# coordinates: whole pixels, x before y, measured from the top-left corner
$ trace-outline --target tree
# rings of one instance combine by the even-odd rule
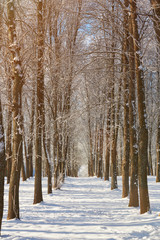
[[[153,22],[156,35],[157,41],[158,41],[157,48],[157,68],[158,82],[157,86],[158,98],[158,114],[157,131],[156,147],[157,155],[157,160],[156,177],[156,182],[160,182],[160,108],[159,99],[160,85],[159,64],[159,56],[160,50],[159,52],[160,46],[160,4],[158,0],[151,0],[151,5],[153,9]]]
[[[135,67],[135,58],[134,54],[133,35],[131,17],[129,17],[129,67],[130,72],[129,85],[129,128],[130,148],[130,154],[131,168],[130,185],[129,204],[130,208],[131,206],[135,207],[139,206],[138,193],[138,151],[137,146],[138,148],[137,138],[136,119],[136,99],[135,92],[136,86]]]
[[[160,57],[159,53],[159,49],[160,49],[158,45],[157,61],[157,73],[158,77],[157,75],[158,79],[157,85],[158,101],[158,114],[157,129],[156,145],[157,159],[156,177],[156,182],[160,182],[160,81],[159,66],[160,68],[159,61],[159,57]]]
[[[27,151],[29,164],[29,177],[33,177],[33,140],[34,124],[35,108],[35,84],[33,80],[33,85],[31,101],[31,118],[30,118],[31,120],[29,128],[30,130],[29,134],[28,147]]]
[[[107,117],[107,121],[106,136],[106,148],[105,163],[104,178],[104,180],[108,180],[109,182],[109,173],[110,157],[110,133],[111,129],[109,128],[111,128],[110,124],[111,110],[110,105],[109,107]],[[110,93],[108,94],[109,98],[111,97],[110,94]]]
[[[37,109],[36,114],[36,135],[35,152],[36,156],[35,163],[35,179],[34,198],[34,204],[40,203],[43,199],[42,194],[42,139],[43,121],[44,101],[44,75],[43,64],[44,44],[44,38],[43,7],[43,2],[40,0],[38,0],[37,5],[37,53],[38,57],[37,70],[37,83],[36,87],[37,93],[37,100],[36,105]]]
[[[3,215],[4,199],[4,182],[5,164],[5,148],[4,133],[3,122],[2,115],[2,111],[1,98],[0,100],[0,236],[1,234],[1,228]],[[1,19],[3,12],[3,8],[2,10],[1,1],[0,4],[0,30],[2,33],[2,17]],[[2,37],[1,32],[0,34],[0,49],[1,51]]]
[[[4,136],[3,121],[2,116],[2,112],[1,99],[0,102],[0,170],[1,168],[0,175],[0,236],[1,234],[1,229],[3,214],[4,197],[4,180],[5,164],[5,147]]]
[[[138,30],[137,13],[137,1],[133,1],[131,0],[130,3],[133,32],[134,49],[135,57],[135,63],[136,79],[137,83],[138,105],[138,111],[139,129],[138,156],[138,173],[139,179],[140,201],[140,213],[142,214],[150,210],[149,196],[148,191],[147,175],[148,157],[148,132],[146,122],[146,112],[145,93],[144,78],[142,66],[142,62],[140,54],[141,49],[140,48],[140,39]]]
[[[129,106],[128,102],[129,90],[129,83],[128,85],[129,80],[128,69],[129,71],[128,60],[128,54],[129,48],[128,35],[129,37],[128,28],[128,14],[127,9],[129,5],[128,0],[125,0],[124,6],[125,4],[124,15],[124,31],[123,52],[123,57],[122,61],[123,67],[123,73],[124,101],[124,128],[123,126],[124,131],[123,138],[124,136],[123,145],[124,150],[123,152],[122,171],[122,197],[127,197],[129,192]]]
[[[115,54],[114,50],[115,46],[115,39],[114,22],[114,18],[115,4],[114,0],[112,2],[112,24],[113,22],[112,31],[112,46],[111,61],[112,83],[113,83],[111,91],[111,130],[111,165],[112,163],[111,170],[111,178],[112,176],[111,183],[111,190],[112,190],[118,187],[117,184],[117,161],[116,156],[117,158],[116,146],[115,129],[115,88],[114,84],[115,85],[114,81],[115,77]]]
[[[88,176],[93,176],[94,174],[93,158],[93,142],[92,133],[91,118],[90,102],[89,93],[89,91],[86,80],[85,78],[85,85],[87,104],[86,102],[87,108],[87,114],[88,130],[89,146],[89,152],[88,167]]]
[[[21,65],[20,52],[20,48],[17,41],[16,29],[15,16],[15,8],[14,1],[7,0],[7,4],[8,26],[8,35],[9,45],[11,57],[12,67],[13,89],[12,113],[13,119],[12,117],[13,129],[13,140],[12,163],[12,167],[11,174],[9,191],[8,214],[7,219],[20,218],[19,213],[19,188],[20,172],[22,161],[22,159],[19,153],[19,151],[22,147],[22,117],[21,113],[22,107],[22,95],[21,97],[23,82],[24,84],[23,74]]]

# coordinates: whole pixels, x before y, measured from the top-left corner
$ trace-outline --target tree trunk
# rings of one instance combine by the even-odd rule
[[[35,108],[35,82],[33,85],[32,96],[31,111],[31,117],[30,132],[30,138],[28,144],[28,150],[27,148],[28,153],[29,169],[29,177],[33,177],[33,140],[34,124]]]
[[[110,124],[111,124],[110,120],[111,114],[111,109],[109,105],[109,108],[107,118],[107,122],[106,137],[106,150],[105,161],[105,165],[104,178],[105,182],[106,180],[109,181],[109,173],[110,157],[110,135],[111,129],[109,128],[111,128]]]
[[[59,157],[59,140],[58,123],[58,119],[57,121],[58,115],[58,101],[59,95],[58,86],[60,75],[60,68],[61,64],[60,53],[60,47],[61,45],[60,40],[58,34],[58,26],[59,8],[58,11],[55,5],[55,12],[54,27],[53,32],[55,48],[55,58],[56,64],[54,76],[55,77],[54,86],[54,104],[53,102],[54,108],[54,117],[53,115],[54,123],[54,137],[53,144],[54,150],[53,148],[54,154],[53,158],[54,166],[54,182],[53,186],[56,190],[57,188],[57,181],[58,179],[60,166],[58,165],[60,164]]]
[[[92,176],[94,175],[93,166],[93,141],[92,136],[91,121],[91,115],[90,102],[88,88],[87,83],[85,78],[85,87],[87,99],[87,119],[88,127],[89,143],[89,152],[88,167],[88,176]]]
[[[26,167],[26,178],[27,180],[30,176],[29,169],[30,166],[29,165],[29,158],[27,150],[27,146],[24,134],[23,132],[23,138],[24,148],[24,152]]]
[[[148,175],[154,176],[153,175],[153,171],[152,156],[152,125],[151,127],[151,131],[150,132],[151,136],[149,137],[148,150],[149,151],[148,156],[149,160],[148,161]]]
[[[116,117],[116,121],[115,134],[116,150],[117,151],[118,136],[119,132],[120,122],[120,116],[121,100],[121,92],[122,88],[121,84],[122,85],[121,81],[120,81],[118,89],[118,95],[117,106]],[[117,175],[119,172],[119,167],[118,158],[117,161]],[[120,157],[120,164],[122,167],[122,162]]]
[[[24,159],[26,160],[26,149],[25,138],[24,125],[24,121],[22,116],[22,122],[21,120],[22,125],[21,127],[23,134],[21,147],[19,152],[20,154],[21,160],[22,158],[21,163],[22,163],[21,167],[22,179],[24,181],[26,181],[26,180],[28,177],[28,165],[27,160],[26,163],[26,171],[25,168],[24,163],[23,156],[25,156]]]
[[[130,54],[129,55],[129,64],[130,72],[129,91],[129,127],[130,147],[130,155],[131,167],[130,186],[129,206],[130,207],[137,207],[139,206],[138,193],[138,151],[137,146],[138,148],[136,129],[136,105],[135,92],[136,84],[135,67],[135,63],[134,48],[132,35],[133,35],[131,18],[129,18],[129,34],[130,32],[129,43],[130,48],[129,50]]]
[[[150,210],[149,196],[148,191],[147,173],[148,155],[148,132],[146,124],[146,116],[145,95],[145,90],[143,73],[142,66],[142,61],[140,55],[140,41],[138,29],[137,16],[137,5],[136,0],[131,0],[131,15],[133,31],[134,50],[135,52],[135,64],[136,74],[137,86],[138,102],[138,106],[139,128],[139,139],[138,166],[139,183],[140,197],[140,213],[142,214]]]
[[[125,0],[124,19],[124,24],[123,22],[124,28],[124,32],[123,51],[123,78],[124,98],[124,124],[123,131],[124,129],[123,136],[123,152],[122,171],[122,198],[124,198],[128,196],[129,190],[129,109],[128,102],[129,92],[129,88],[128,81],[129,83],[128,77],[129,79],[128,70],[128,54],[129,48],[128,35],[129,37],[128,30],[128,13],[127,9],[129,5],[128,0]]]
[[[38,0],[37,5],[37,24],[38,24],[37,28],[37,32],[38,40],[37,38],[38,44],[38,53],[37,51],[38,56],[38,60],[37,79],[37,101],[36,105],[37,109],[36,116],[36,135],[35,152],[36,156],[35,163],[35,178],[34,199],[34,204],[40,203],[43,199],[42,194],[42,139],[43,119],[43,114],[44,94],[44,82],[43,63],[44,43],[43,37],[44,39],[43,20],[43,4],[41,0]]]
[[[1,235],[1,230],[3,214],[4,202],[4,182],[5,164],[5,143],[4,136],[3,119],[2,114],[1,97],[0,100],[0,237]],[[0,7],[0,32],[2,28],[2,18],[3,10],[1,4]],[[2,39],[1,31],[0,33],[0,51],[1,49]]]
[[[111,136],[111,190],[115,189],[118,187],[117,184],[117,161],[116,156],[117,158],[116,145],[117,145],[116,142],[115,133],[116,135],[115,128],[115,88],[114,84],[115,80],[115,66],[114,68],[115,60],[115,55],[114,51],[115,45],[114,40],[115,42],[114,35],[114,29],[112,29],[112,51],[113,51],[111,55],[111,65],[112,81],[113,85],[111,91],[111,129],[112,127]],[[112,20],[114,24],[114,0],[112,0],[112,13],[113,15]]]
[[[157,160],[156,175],[156,182],[160,182],[160,115],[159,113],[158,122],[157,137],[157,144],[156,148],[157,154]]]
[[[52,192],[52,177],[51,166],[50,162],[49,153],[47,147],[46,133],[45,124],[46,126],[45,119],[45,109],[43,109],[43,145],[44,153],[46,161],[47,172],[48,182],[48,194],[51,194]]]
[[[158,85],[157,90],[158,92],[158,109],[160,108],[159,100],[160,98],[160,84],[159,63],[159,56],[160,50],[159,52],[160,36],[160,5],[159,0],[150,0],[153,10],[153,19],[154,27],[158,43],[157,50],[158,48],[158,53],[157,60],[158,58],[157,64],[158,62],[157,67],[158,81]],[[157,131],[157,143],[156,147],[157,155],[157,159],[156,176],[156,182],[160,182],[160,110],[158,110],[158,116]]]
[[[102,178],[103,176],[103,130],[101,127],[99,130],[99,137],[98,142],[99,140],[98,156],[98,173],[97,177]]]
[[[7,79],[8,95],[8,100],[9,104],[7,118],[8,118],[7,121],[7,125],[6,142],[6,153],[7,169],[7,184],[11,183],[10,182],[10,179],[12,163],[12,145],[11,147],[12,138],[11,133],[12,135],[12,112],[11,107],[12,103],[12,99],[11,88],[12,90],[11,78],[9,78]]]
[[[156,146],[156,147],[157,157],[156,155],[157,159],[156,175],[156,182],[160,182],[160,80],[159,65],[160,67],[159,62],[159,49],[160,49],[158,45],[158,49],[157,64],[157,69],[158,81],[157,85],[158,99],[158,115],[157,130]]]
[[[20,174],[21,164],[22,158],[21,158],[19,150],[21,149],[22,141],[22,128],[21,130],[22,125],[21,121],[22,121],[21,111],[22,105],[21,95],[23,83],[23,75],[21,66],[20,55],[20,49],[17,43],[16,35],[15,16],[15,11],[14,2],[9,0],[7,2],[8,25],[8,35],[10,47],[11,54],[13,83],[13,102],[12,106],[13,118],[12,117],[13,123],[13,140],[12,163],[12,167],[11,174],[9,191],[8,214],[7,219],[20,218],[19,213],[19,186]]]
[[[4,133],[3,124],[2,113],[1,98],[0,101],[0,237],[1,235],[1,228],[3,215],[4,199],[4,180],[5,164],[5,148]],[[1,8],[0,10],[0,15],[1,13]]]
[[[22,160],[21,172],[22,176],[22,181],[26,181],[26,176],[24,164],[23,158]]]

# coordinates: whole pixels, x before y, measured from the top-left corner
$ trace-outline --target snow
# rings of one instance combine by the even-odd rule
[[[82,165],[80,169],[79,168],[78,176],[81,177],[87,177],[88,175],[88,166],[86,165]]]
[[[105,182],[102,180],[95,177],[89,178],[82,177],[80,178],[67,178],[61,190],[57,190],[53,191],[53,194],[47,195],[47,178],[43,179],[43,196],[44,202],[33,206],[34,181],[34,177],[25,182],[21,183],[20,188],[20,198],[21,220],[6,220],[7,214],[8,186],[5,184],[5,206],[4,217],[2,227],[2,236],[0,239],[11,240],[36,240],[41,239],[46,240],[51,239],[57,240],[96,239],[110,240],[133,239],[153,240],[160,239],[160,218],[159,214],[160,208],[160,183],[155,183],[155,177],[149,177],[149,188],[152,213],[139,214],[139,208],[129,208],[128,205],[129,199],[127,198],[121,199],[122,192],[121,177],[118,177],[118,182],[119,188],[112,191],[110,189],[110,182]]]

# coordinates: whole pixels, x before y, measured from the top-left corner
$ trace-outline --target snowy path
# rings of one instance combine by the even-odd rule
[[[5,210],[2,231],[2,239],[11,240],[36,240],[41,239],[45,240],[52,239],[56,240],[61,239],[65,240],[88,239],[105,239],[116,240],[127,239],[144,239],[149,240],[160,239],[160,217],[158,216],[160,209],[160,184],[155,183],[155,177],[149,177],[150,199],[151,200],[152,214],[147,213],[142,215],[139,214],[139,208],[128,208],[128,198],[122,199],[121,196],[121,178],[118,178],[119,189],[112,191],[110,189],[110,183],[102,181],[101,179],[93,178],[67,178],[61,190],[55,191],[50,195],[46,195],[46,178],[43,182],[44,203],[33,205],[33,194],[34,180],[31,179],[26,182],[22,183],[20,189],[21,217],[20,221],[16,220],[6,221],[8,196],[7,198],[8,186],[5,187]]]

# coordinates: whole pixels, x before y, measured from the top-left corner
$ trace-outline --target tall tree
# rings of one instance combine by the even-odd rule
[[[89,152],[88,167],[88,176],[92,176],[94,175],[93,160],[93,143],[92,134],[91,119],[91,111],[90,106],[89,91],[86,80],[85,82],[86,95],[87,101],[87,115],[88,129],[89,145]]]
[[[148,157],[148,133],[146,121],[146,113],[145,92],[144,79],[144,75],[142,67],[142,61],[140,53],[141,52],[140,43],[140,38],[138,29],[137,8],[137,1],[135,0],[131,0],[130,3],[131,11],[131,15],[133,31],[134,48],[135,56],[135,63],[136,77],[137,85],[138,105],[138,109],[139,131],[139,141],[138,146],[139,144],[138,161],[138,171],[139,179],[140,201],[140,213],[142,214],[150,210],[149,196],[148,189],[147,175]]]
[[[158,80],[157,85],[158,101],[158,105],[157,103],[158,109],[158,114],[157,129],[156,145],[157,159],[156,175],[156,182],[160,182],[160,74],[159,72],[160,64],[159,60],[160,56],[160,46],[158,46],[157,61],[157,74]]]
[[[43,105],[43,120],[42,118],[43,122],[43,145],[44,153],[46,161],[46,165],[48,180],[48,194],[52,193],[52,176],[51,167],[50,158],[47,146],[46,130],[45,112],[44,102]]]
[[[159,65],[160,43],[160,2],[157,0],[149,0],[151,1],[151,5],[153,9],[153,19],[154,27],[158,43],[157,46],[157,72],[158,82],[157,86],[158,98],[158,114],[157,131],[157,138],[156,140],[157,144],[156,148],[157,152],[157,160],[156,177],[156,181],[159,182],[160,182],[160,105],[159,101],[160,97],[159,91],[160,93],[160,78],[159,69]]]
[[[114,22],[115,5],[115,1],[113,0],[112,1],[112,45],[111,62],[111,73],[112,78],[111,80],[113,84],[112,86],[111,93],[111,131],[111,190],[112,190],[118,187],[117,184],[117,161],[116,156],[117,158],[116,146],[116,142],[115,133],[116,135],[115,128],[115,85],[115,63],[115,39]]]
[[[129,4],[128,0],[125,0],[124,5],[125,5],[124,14],[124,24],[123,22],[124,27],[124,31],[123,50],[123,58],[122,62],[123,66],[123,70],[124,98],[124,130],[123,139],[124,137],[123,144],[123,148],[124,148],[123,152],[122,171],[122,197],[127,197],[129,192],[129,108],[128,104],[129,88],[129,78],[128,69],[129,71],[128,64],[128,54],[129,48],[128,35],[129,37],[128,28],[128,13],[127,9],[129,5]]]
[[[7,219],[20,218],[19,213],[19,188],[20,172],[22,161],[22,157],[19,151],[22,147],[22,117],[21,113],[22,105],[22,97],[21,99],[22,91],[22,87],[24,82],[20,56],[20,48],[17,39],[16,29],[15,14],[15,6],[14,1],[7,0],[7,4],[8,26],[8,33],[9,47],[11,55],[12,68],[13,90],[12,94],[13,98],[12,103],[12,112],[13,134],[13,141],[12,146],[13,144],[12,159],[12,167],[11,174],[9,191],[8,214]]]
[[[43,199],[42,194],[42,140],[43,120],[44,100],[44,72],[43,68],[44,44],[44,25],[43,20],[44,22],[43,15],[43,1],[39,0],[37,2],[37,55],[38,59],[37,68],[37,90],[36,88],[37,94],[37,101],[36,105],[37,109],[36,114],[36,135],[35,152],[36,156],[35,163],[35,179],[34,198],[34,204],[40,203]]]
[[[28,147],[27,151],[29,164],[29,177],[33,177],[33,140],[34,124],[35,108],[35,83],[33,82],[32,96],[31,105],[31,119],[29,130],[30,128],[29,136]]]
[[[4,180],[5,164],[5,149],[4,136],[3,121],[2,116],[2,112],[1,99],[0,101],[0,236],[1,234],[1,228],[3,215],[4,199]]]
[[[3,123],[2,114],[1,97],[0,100],[0,236],[1,234],[1,228],[3,215],[4,199],[4,182],[5,164],[5,149],[4,132]],[[1,51],[2,41],[2,18],[3,10],[1,4],[1,0],[0,2],[0,49]]]
[[[130,155],[131,167],[130,186],[129,202],[129,206],[131,206],[135,207],[139,206],[138,193],[138,151],[137,147],[138,147],[137,139],[136,120],[136,102],[135,93],[136,85],[135,66],[135,58],[134,54],[133,35],[131,17],[129,17],[129,68],[130,72],[129,89],[129,128],[130,148]]]
[[[109,182],[109,167],[110,163],[109,165],[110,161],[110,129],[111,131],[110,127],[111,128],[110,124],[111,110],[110,105],[109,107],[107,117],[107,121],[106,136],[106,148],[105,163],[104,176],[104,180],[108,180]],[[110,95],[109,93],[109,97],[110,99]]]

